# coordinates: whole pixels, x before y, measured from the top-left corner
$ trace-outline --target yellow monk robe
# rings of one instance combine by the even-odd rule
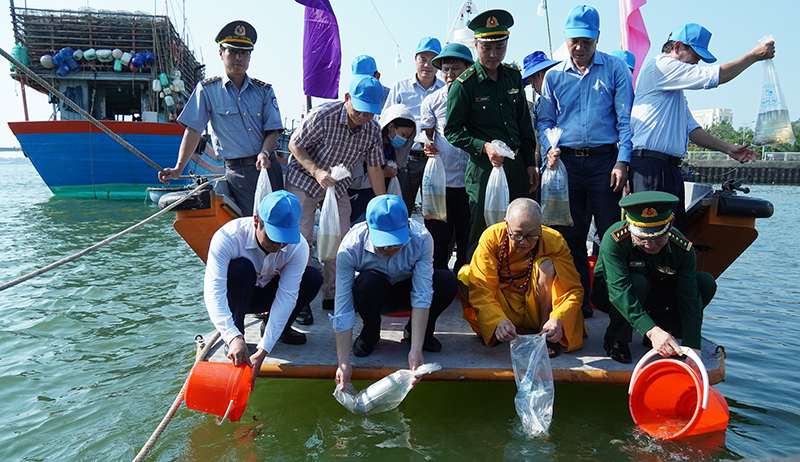
[[[542,235],[537,244],[534,267],[530,281],[525,289],[517,289],[508,282],[501,282],[499,275],[499,263],[507,233],[505,223],[501,222],[490,227],[483,233],[469,266],[464,266],[459,273],[459,280],[468,287],[469,302],[464,305],[464,318],[469,321],[474,331],[483,338],[486,345],[495,344],[494,332],[500,321],[507,318],[514,324],[519,334],[539,333],[540,317],[536,295],[537,264],[546,259],[551,260],[555,268],[556,276],[551,289],[552,299],[552,311],[550,317],[561,319],[565,336],[559,341],[569,352],[582,348],[584,336],[588,334],[581,309],[583,290],[568,247],[560,233],[542,225]],[[509,264],[514,277],[526,273],[530,259],[529,254],[510,251]],[[507,271],[503,261],[503,274]],[[519,286],[525,279],[516,281]]]

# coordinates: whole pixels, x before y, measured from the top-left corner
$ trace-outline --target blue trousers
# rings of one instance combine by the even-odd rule
[[[563,236],[569,248],[584,291],[583,308],[584,312],[590,309],[590,275],[586,243],[592,215],[594,216],[598,235],[603,236],[610,226],[620,220],[621,213],[618,205],[622,192],[614,192],[610,186],[610,175],[616,160],[616,153],[594,155],[583,157],[562,153],[561,158],[568,173],[570,210],[573,222],[573,226],[554,226]]]
[[[251,261],[242,257],[231,261],[228,268],[227,279],[227,297],[235,325],[240,332],[244,332],[244,318],[246,314],[268,312],[271,308],[279,285],[280,275],[275,276],[265,287],[256,287],[257,274]],[[308,265],[303,275],[300,285],[297,289],[298,296],[296,304],[283,330],[288,329],[295,320],[301,308],[306,305],[311,303],[316,296],[323,282],[322,276],[318,270]]]

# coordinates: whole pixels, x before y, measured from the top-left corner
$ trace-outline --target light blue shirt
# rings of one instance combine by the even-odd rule
[[[353,328],[355,320],[355,310],[353,298],[353,286],[357,271],[374,270],[387,275],[391,285],[412,278],[411,304],[413,308],[429,309],[433,295],[433,239],[424,226],[409,218],[409,241],[395,254],[389,258],[378,255],[369,238],[367,222],[362,222],[352,227],[342,240],[337,255],[335,309],[333,315],[329,315],[335,332],[342,332]]]
[[[419,83],[415,75],[414,77],[399,80],[393,84],[384,103],[383,110],[393,105],[402,103],[409,108],[414,116],[417,128],[417,134],[420,130],[420,108],[423,101],[427,96],[445,86],[445,82],[437,77],[432,86],[427,89],[423,88]],[[415,142],[412,147],[412,150],[421,151],[422,147],[419,143]]]
[[[439,155],[444,165],[446,176],[446,187],[455,188],[465,188],[465,173],[469,156],[466,152],[451,145],[444,136],[444,128],[446,123],[448,88],[446,85],[424,99],[420,109],[420,123],[421,129],[434,128],[434,141],[439,151]]]
[[[201,133],[210,122],[211,127],[209,131],[216,154],[223,159],[233,159],[253,156],[261,151],[266,131],[283,130],[283,124],[274,92],[270,85],[256,79],[251,79],[246,75],[241,89],[237,89],[236,85],[225,75],[204,80],[198,83],[176,121]]]
[[[631,117],[631,126],[633,133],[632,143],[634,149],[645,149],[657,151],[679,157],[683,157],[687,149],[690,132],[700,127],[691,114],[683,90],[708,89],[717,87],[719,83],[720,66],[702,66],[686,63],[662,54],[645,63],[640,71]]]
[[[586,74],[582,74],[574,65],[572,59],[567,59],[551,68],[546,74],[543,85],[537,128],[543,156],[551,146],[544,132],[547,128],[560,127],[563,131],[558,145],[574,148],[596,147],[607,144],[618,144],[618,152],[617,161],[629,162],[632,147],[631,142],[630,116],[633,99],[632,77],[629,69],[623,61],[601,52],[597,50]]]

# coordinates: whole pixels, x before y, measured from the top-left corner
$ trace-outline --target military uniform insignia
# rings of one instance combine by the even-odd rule
[[[688,252],[692,247],[692,242],[671,230],[669,233],[669,237],[670,241],[677,245],[681,249]]]
[[[654,208],[650,207],[646,208],[642,211],[641,216],[648,218],[651,218],[657,215],[658,213]]]
[[[464,82],[471,77],[476,73],[476,70],[474,66],[471,66],[465,70],[456,80],[463,83]]]
[[[509,90],[508,89],[508,94],[509,94],[513,95],[518,93],[519,91],[519,89],[517,88],[513,88]]]
[[[667,275],[674,275],[676,274],[676,270],[670,268],[665,266],[658,266],[657,269],[660,272]]]
[[[643,261],[633,261],[629,262],[629,267],[645,267],[645,262]]]
[[[277,99],[278,98],[274,97],[272,99],[272,104],[275,109],[278,110],[279,108],[278,104]]]
[[[478,96],[480,97],[475,97],[475,102],[479,103],[484,102],[488,102],[492,99],[488,96]]]
[[[513,63],[502,63],[504,67],[505,67],[512,70],[519,71],[520,71],[520,67],[516,64],[512,62]]]
[[[258,79],[252,78],[251,77],[250,81],[256,85],[269,89],[271,89],[271,84],[265,82]]]
[[[493,28],[498,27],[499,23],[496,17],[492,16],[487,19],[486,26],[486,28]]]
[[[620,242],[626,239],[631,235],[626,222],[626,224],[620,228],[616,230],[611,232],[612,237],[616,242]]]
[[[203,80],[202,82],[201,80],[201,85],[205,86],[206,85],[220,80],[223,78],[220,76],[214,76],[216,77],[211,77]]]
[[[235,27],[234,33],[237,35],[241,35],[239,36],[246,35],[246,31],[244,26],[243,25],[239,25]]]

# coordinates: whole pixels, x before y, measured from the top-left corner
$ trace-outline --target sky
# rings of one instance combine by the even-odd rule
[[[208,0],[14,0],[17,7],[52,9],[76,9],[87,6],[97,9],[137,11],[171,15],[178,31],[183,30],[184,4],[188,41],[200,61],[206,64],[206,77],[220,75],[223,70],[214,38],[224,24],[242,18],[255,26],[258,36],[248,75],[273,84],[287,128],[298,124],[305,107],[302,83],[302,43],[304,7],[292,0],[270,0],[228,3]],[[800,48],[800,34],[792,32],[800,12],[800,2],[772,0],[648,0],[641,10],[652,44],[647,60],[658,54],[670,31],[684,23],[697,22],[713,33],[709,48],[721,64],[736,60],[751,50],[764,35],[772,35],[776,43],[775,65],[792,120],[800,119],[800,87],[794,83],[800,72],[797,52]],[[358,54],[368,54],[376,59],[382,82],[389,87],[396,80],[414,76],[413,51],[421,36],[436,36],[443,44],[453,39],[448,34],[463,0],[330,0],[338,21],[342,46],[342,66],[339,95],[342,99],[351,79],[350,62]],[[761,89],[762,63],[756,63],[734,80],[716,89],[686,92],[691,110],[723,108],[732,109],[735,128],[747,124],[752,130],[757,115]],[[543,50],[550,54],[546,18],[536,15],[538,0],[474,0],[473,16],[483,10],[497,8],[508,10],[516,20],[511,30],[506,61],[522,62],[524,56],[536,50]],[[5,122],[24,120],[19,84],[5,75],[0,81],[0,147],[20,146]],[[587,3],[599,10],[601,20],[598,50],[608,52],[619,49],[619,23],[618,0],[595,0]],[[563,30],[568,11],[580,1],[548,0],[548,9],[553,52],[564,42]],[[45,96],[27,90],[30,120],[48,120],[52,111]],[[14,44],[10,18],[7,12],[0,34],[0,47],[9,52]],[[394,66],[398,52],[403,63],[399,69]],[[314,97],[314,105],[324,102]]]

